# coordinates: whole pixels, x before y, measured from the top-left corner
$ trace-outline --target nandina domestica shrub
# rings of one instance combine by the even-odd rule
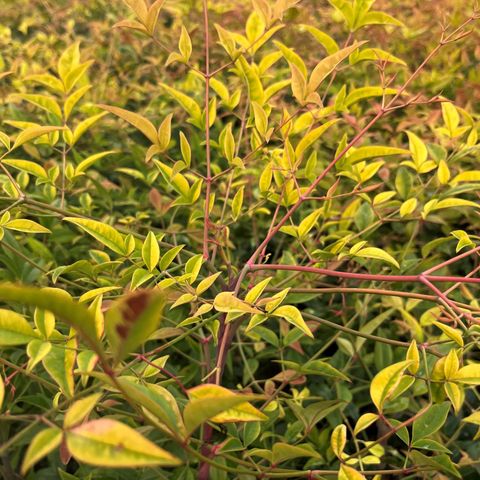
[[[1,170],[0,255],[0,472],[3,479],[174,479],[337,478],[343,480],[405,478],[479,478],[479,354],[479,185],[477,8],[440,1],[436,6],[384,0],[254,0],[246,4],[224,0],[126,0],[122,2],[21,2],[6,2],[0,17]],[[451,16],[438,26],[431,11]],[[402,17],[402,7],[417,15]]]

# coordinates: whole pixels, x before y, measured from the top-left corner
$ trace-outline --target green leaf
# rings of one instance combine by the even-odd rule
[[[48,353],[42,360],[42,364],[49,374],[59,386],[63,394],[68,398],[72,398],[74,394],[74,379],[73,372],[76,355],[77,342],[74,336],[68,340],[64,346],[51,345],[52,347]]]
[[[77,226],[92,236],[101,243],[120,255],[125,255],[126,253],[123,236],[115,229],[110,225],[95,220],[71,217],[65,217],[64,220]]]
[[[102,418],[88,422],[66,432],[66,442],[68,449],[77,461],[95,466],[119,468],[134,468],[152,466],[176,466],[181,464],[180,460],[150,441],[133,429],[113,419]]]
[[[283,318],[284,319],[298,328],[306,335],[313,338],[313,334],[304,320],[300,311],[296,307],[289,305],[284,305],[275,309],[272,313],[272,315]]]
[[[364,258],[370,258],[375,259],[382,260],[393,265],[397,268],[400,268],[400,266],[396,260],[389,254],[383,250],[375,247],[367,247],[359,250],[355,252],[354,256]]]
[[[31,440],[22,462],[21,471],[22,475],[25,475],[32,466],[58,447],[61,443],[63,434],[62,430],[56,427],[51,427],[41,431]]]
[[[406,368],[412,363],[410,360],[399,362],[385,368],[376,375],[371,382],[370,387],[370,395],[374,404],[380,412],[382,412],[384,404],[394,392],[399,383]]]
[[[157,422],[159,421],[165,425],[173,434],[179,436],[183,439],[187,436],[186,430],[176,401],[172,394],[165,388],[157,384],[145,383],[141,384],[136,382],[130,377],[118,377],[118,383],[122,389],[137,405],[141,406],[143,410],[153,415]],[[109,379],[109,383],[115,388],[115,384]],[[156,373],[159,370],[155,369]]]
[[[142,249],[142,257],[145,264],[150,272],[154,270],[159,263],[160,255],[160,250],[158,242],[153,232],[149,232],[143,244]]]
[[[140,290],[125,296],[114,302],[108,311],[105,317],[105,327],[107,336],[117,361],[122,359],[130,353],[135,352],[138,347],[144,343],[157,328],[162,315],[166,300],[164,292],[159,290]]]
[[[220,423],[253,421],[266,420],[268,417],[247,402],[262,398],[254,395],[237,394],[221,386],[210,384],[204,384],[189,390],[189,394],[190,400],[185,407],[184,412],[184,421],[188,433],[192,433],[196,428],[208,420]]]
[[[354,51],[366,42],[358,42],[348,47],[344,48],[325,58],[319,62],[312,72],[308,82],[308,92],[315,92],[323,81],[331,74],[336,67]]]
[[[310,448],[309,444],[299,445],[292,445],[282,442],[278,442],[273,445],[272,452],[272,463],[276,464],[297,458],[307,457],[316,458],[318,459],[322,457],[314,449]]]
[[[83,339],[98,353],[103,350],[96,338],[95,317],[90,311],[83,306],[72,300],[70,296],[61,290],[52,288],[37,288],[20,285],[14,285],[7,283],[0,283],[0,299],[4,301],[13,301],[18,303],[43,309],[47,309],[54,314],[56,318],[62,319],[65,323],[71,326],[82,335]],[[2,328],[1,324],[8,325],[14,323],[15,327],[22,324],[22,334],[26,343],[32,339],[31,330],[30,326],[25,327],[24,321],[18,319],[19,315],[17,313],[9,322],[8,318],[13,312],[5,311],[9,313],[4,315],[0,313],[0,333]],[[33,338],[38,338],[36,334],[33,334]]]
[[[34,330],[23,316],[15,312],[3,309],[0,309],[0,346],[12,346],[25,344],[38,337]]]
[[[51,233],[51,231],[34,221],[26,219],[15,219],[6,223],[3,227],[12,230],[29,233]]]
[[[158,142],[157,130],[154,126],[149,120],[138,114],[118,107],[111,106],[100,104],[97,106],[121,118],[129,123],[143,133],[153,144],[157,144]]]
[[[417,466],[424,466],[429,467],[435,471],[440,471],[448,474],[452,477],[462,479],[462,476],[456,467],[453,463],[448,455],[442,453],[442,454],[434,456],[427,456],[415,450],[411,450],[410,454],[413,464]]]
[[[432,405],[427,411],[427,412],[414,421],[413,425],[412,442],[428,437],[436,432],[444,425],[450,408],[449,402],[442,402],[444,403]]]
[[[12,149],[13,150],[28,142],[41,136],[46,134],[64,129],[64,127],[52,126],[33,126],[27,128],[23,131],[17,136]]]

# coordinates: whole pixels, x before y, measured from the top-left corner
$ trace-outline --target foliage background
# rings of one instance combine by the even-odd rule
[[[339,423],[349,426],[349,452],[359,451],[389,430],[380,421],[352,441],[352,429],[361,414],[375,411],[367,392],[377,372],[405,358],[405,348],[371,338],[360,343],[355,331],[389,340],[430,345],[444,359],[456,346],[464,364],[479,362],[476,326],[463,332],[462,346],[432,324],[432,317],[458,328],[450,309],[439,310],[429,302],[367,293],[360,295],[341,290],[353,285],[342,280],[278,271],[270,287],[341,289],[333,295],[299,291],[287,299],[304,313],[346,327],[337,331],[310,318],[309,327],[315,330],[315,340],[309,340],[283,323],[248,335],[244,330],[233,342],[222,383],[226,388],[266,394],[268,419],[248,446],[241,423],[215,428],[209,439],[199,432],[191,448],[209,455],[200,442],[219,446],[227,438],[241,440],[242,446],[226,453],[249,462],[252,456],[242,456],[247,447],[270,450],[275,442],[297,445],[309,444],[323,459],[296,457],[280,467],[292,468],[300,478],[309,468],[338,470],[340,463],[332,450],[331,434]],[[5,229],[0,256],[2,280],[62,288],[76,298],[95,288],[116,286],[103,297],[103,313],[119,295],[131,290],[132,274],[142,264],[141,245],[149,231],[163,237],[160,244],[162,255],[175,244],[186,244],[191,255],[202,253],[203,206],[200,200],[188,208],[170,206],[176,195],[154,167],[144,161],[149,140],[116,116],[104,116],[77,142],[67,161],[73,165],[95,153],[115,150],[67,188],[65,206],[60,198],[60,180],[43,183],[15,170],[11,170],[31,200],[8,211],[13,217],[33,219],[52,231],[51,235],[37,235]],[[466,137],[447,139],[436,131],[444,122],[440,104],[431,103],[402,109],[383,120],[369,132],[364,143],[409,149],[406,130],[413,131],[428,147],[436,168],[425,175],[401,167],[399,157],[385,157],[386,163],[361,186],[372,187],[354,211],[344,215],[357,182],[344,177],[336,193],[341,195],[303,247],[288,235],[278,234],[269,245],[269,263],[299,265],[312,254],[319,265],[351,272],[388,273],[391,266],[373,259],[350,259],[347,247],[331,256],[330,245],[348,234],[390,253],[401,263],[400,273],[415,275],[457,255],[458,240],[463,241],[460,253],[479,244],[479,209],[459,205],[422,218],[420,208],[433,198],[461,198],[479,204],[478,179],[462,190],[437,181],[439,161],[448,159],[452,175],[480,170],[476,138],[466,147]],[[81,59],[96,61],[78,85],[93,84],[74,114],[74,123],[101,112],[97,104],[115,105],[143,115],[158,126],[169,112],[174,114],[170,161],[179,159],[178,131],[186,131],[192,150],[193,168],[205,172],[204,133],[187,123],[187,116],[160,87],[160,82],[187,92],[201,104],[203,83],[179,63],[164,67],[169,54],[151,40],[128,29],[112,28],[116,22],[133,15],[121,1],[3,1],[0,16],[0,71],[14,71],[0,81],[0,119],[11,121],[33,121],[49,126],[49,117],[11,94],[33,92],[27,75],[55,71],[59,55],[69,46],[80,40]],[[15,479],[27,448],[44,420],[61,425],[66,407],[58,407],[56,393],[63,385],[39,364],[33,377],[25,374],[28,358],[23,347],[2,349],[3,378],[9,379],[2,417],[2,474]],[[430,2],[378,0],[374,9],[387,11],[408,28],[368,26],[358,36],[406,61],[408,68],[393,68],[399,86],[439,41],[441,19],[456,26],[467,18],[465,2],[449,1]],[[463,127],[477,128],[480,85],[478,27],[466,39],[442,50],[408,89],[412,95],[420,91],[427,99],[440,94],[456,103]],[[230,236],[209,273],[204,265],[199,280],[218,270],[227,285],[236,277],[267,231],[276,203],[263,201],[257,187],[270,147],[233,180],[234,191],[245,185],[244,213],[234,221],[229,218]],[[218,344],[212,340],[206,355],[202,339],[215,337],[221,325],[213,323],[196,328],[178,328],[179,323],[194,314],[189,302],[165,314],[164,323],[143,351],[159,349],[170,356],[165,368],[190,389],[210,378],[206,357],[218,354]],[[297,25],[310,24],[322,29],[342,44],[349,34],[327,1],[311,0],[287,11],[278,39],[296,51],[311,71],[323,53]],[[158,428],[151,430],[128,403],[107,392],[104,402],[94,416],[121,419],[190,464],[176,469],[101,470],[102,478],[195,478],[202,461],[165,438]],[[474,426],[461,421],[478,408],[478,391],[468,387],[460,407],[451,410],[443,428],[431,438],[450,450],[448,457],[461,466],[462,478],[478,478],[479,449]],[[187,0],[167,3],[159,29],[161,43],[176,51],[181,24],[187,27],[194,46],[190,64],[203,65],[202,2]],[[395,435],[374,454],[381,463],[359,469],[401,469],[412,478],[454,478],[458,473],[450,462],[421,471],[421,460],[410,457],[412,448]],[[91,217],[138,236],[134,261],[120,261],[117,255],[61,219],[78,215]],[[390,418],[404,421],[425,406],[429,396],[424,378],[436,359],[430,354],[413,386],[387,411]],[[55,449],[26,478],[96,478],[97,469],[72,460],[66,467]],[[210,1],[210,23],[241,32],[252,9],[249,2]],[[344,83],[350,88],[379,84],[378,68],[370,61],[341,71],[335,79],[327,103],[332,104]],[[289,376],[288,361],[301,365],[313,357],[323,360],[351,379],[352,384],[317,373]],[[23,146],[22,156],[47,168],[62,166],[61,151],[30,143]],[[375,99],[339,114],[354,133],[380,104]],[[344,131],[336,127],[317,146],[320,167],[326,165],[339,145]],[[182,408],[187,403],[181,390],[167,373],[159,371],[153,380],[144,379],[139,360],[133,374],[147,381],[167,386]],[[306,406],[331,401],[332,412],[311,429],[304,427]],[[454,289],[453,300],[468,305],[478,321],[478,284]],[[238,130],[242,112],[219,108],[211,133],[215,142],[228,121],[234,121]],[[475,254],[441,270],[442,274],[463,277],[477,270],[478,260]],[[279,125],[283,105],[293,109],[294,101],[288,90],[273,98],[272,123]],[[291,78],[288,63],[277,64],[265,79],[269,83]],[[210,43],[212,67],[221,67],[228,59],[214,37]],[[419,200],[418,211],[405,219],[398,213],[403,201],[413,197]],[[398,195],[375,210],[370,202],[381,191],[394,191]],[[213,467],[206,473],[213,478],[250,478]],[[399,291],[430,295],[424,286],[400,284]],[[219,148],[214,144],[215,175],[226,167]],[[183,287],[170,290],[167,308],[186,291]],[[228,186],[222,177],[216,187],[220,206]],[[180,276],[189,256],[181,254],[173,264]],[[12,202],[12,189],[7,186],[1,204],[6,210]],[[355,287],[386,289],[385,283],[365,281]],[[243,284],[245,292],[265,276],[260,272]],[[33,322],[33,309],[9,305]],[[233,77],[232,88],[243,88],[241,106],[248,104],[241,80]],[[434,403],[456,401],[441,392],[434,392]],[[334,174],[320,184],[323,195],[337,179]],[[235,465],[235,459],[216,454],[219,465]],[[251,145],[244,139],[239,156],[247,157]],[[83,395],[83,387],[76,378],[75,397]],[[269,471],[268,462],[257,458],[259,466]],[[312,210],[295,217],[296,226]],[[4,123],[5,129],[12,137],[17,131]],[[220,225],[220,207],[212,215]],[[179,344],[171,341],[189,331]],[[33,418],[38,422],[29,429],[24,428]],[[58,328],[67,339],[69,328]],[[220,228],[215,241],[224,241]],[[150,277],[143,286],[154,285]],[[392,215],[392,221],[377,220]]]

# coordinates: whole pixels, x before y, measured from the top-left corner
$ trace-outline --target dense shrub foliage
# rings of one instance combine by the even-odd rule
[[[0,14],[0,210],[0,477],[7,479],[174,479],[337,478],[343,480],[405,478],[478,478],[480,473],[479,410],[480,358],[479,252],[480,170],[478,130],[479,77],[478,10],[462,2],[346,0],[234,0],[6,1]]]

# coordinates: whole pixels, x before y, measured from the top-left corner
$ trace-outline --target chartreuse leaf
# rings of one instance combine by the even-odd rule
[[[268,277],[261,281],[248,291],[246,295],[245,296],[245,300],[247,303],[254,304],[258,299],[261,295],[266,287],[267,287],[272,278],[273,277]]]
[[[25,344],[33,340],[38,338],[38,335],[23,316],[15,312],[3,309],[0,309],[0,346],[12,346]]]
[[[381,249],[374,247],[365,247],[357,251],[353,254],[355,257],[368,258],[376,259],[384,261],[393,265],[397,268],[400,268],[400,266],[396,260],[389,254],[385,251]]]
[[[66,432],[66,443],[69,451],[77,461],[95,466],[121,468],[129,468],[153,466],[176,466],[181,464],[180,460],[165,450],[157,446],[135,430],[113,419],[101,418],[103,419],[94,420],[76,427]]]
[[[44,227],[36,222],[26,219],[15,219],[10,221],[3,225],[3,227],[12,230],[29,233],[52,233],[48,228]]]
[[[337,118],[332,120],[328,121],[322,125],[312,130],[300,140],[295,150],[295,156],[298,160],[305,150],[312,145],[315,141],[319,139],[323,133],[333,125],[339,121]]]
[[[26,160],[16,159],[6,159],[1,162],[3,163],[17,169],[28,173],[37,177],[44,178],[48,178],[47,173],[44,168],[34,162]]]
[[[461,182],[480,182],[480,170],[471,170],[469,171],[461,172],[452,179],[451,183],[454,184]]]
[[[102,395],[101,393],[96,393],[76,401],[70,406],[65,414],[63,424],[65,429],[71,428],[83,422],[83,420],[87,418],[93,409],[94,409]]]
[[[357,436],[360,432],[364,430],[374,423],[380,417],[376,414],[370,413],[365,413],[359,417],[354,428],[354,435]]]
[[[307,444],[294,445],[290,445],[282,442],[278,442],[273,445],[272,452],[272,463],[275,464],[302,457],[321,458],[321,456],[312,448]]]
[[[438,328],[448,337],[460,346],[463,347],[464,345],[464,341],[462,335],[460,331],[447,325],[437,321],[436,321],[431,322]]]
[[[450,406],[449,402],[445,402],[433,405],[427,410],[428,411],[413,422],[412,442],[425,438],[435,433],[443,426],[446,420]]]
[[[414,339],[411,343],[407,351],[406,358],[406,360],[411,360],[413,363],[408,367],[408,371],[413,374],[414,374],[418,371],[420,363],[420,358],[416,340]]]
[[[98,106],[103,109],[123,119],[142,132],[153,144],[157,144],[158,140],[157,131],[154,125],[147,119],[136,113],[117,107],[100,104]]]
[[[141,384],[136,382],[129,377],[119,377],[118,382],[121,387],[130,398],[146,412],[162,423],[175,435],[184,438],[187,436],[186,430],[176,401],[172,394],[165,388],[159,385],[148,383]]]
[[[116,360],[120,360],[130,353],[134,352],[138,347],[144,343],[155,330],[159,324],[166,301],[166,297],[163,291],[158,290],[142,290],[134,292],[121,298],[114,303],[108,311],[105,317],[105,328],[108,339],[114,353]]]
[[[462,476],[452,461],[449,456],[443,453],[439,455],[431,456],[427,456],[413,449],[410,454],[413,464],[417,466],[422,466],[429,467],[433,470],[443,472],[447,474],[451,477],[462,479]]]
[[[459,383],[464,383],[470,385],[480,385],[480,364],[469,364],[459,369],[452,380]]]
[[[346,444],[347,438],[347,428],[343,423],[335,427],[331,435],[330,443],[332,450],[337,457],[337,458],[342,459],[344,449]]]
[[[202,116],[201,110],[199,106],[192,98],[177,90],[163,83],[160,83],[160,86],[170,94],[181,106],[192,118],[197,126],[199,125],[199,122]]]
[[[183,413],[185,425],[188,433],[192,433],[197,427],[208,420],[219,423],[238,422],[262,421],[268,418],[260,411],[248,403],[250,401],[261,399],[258,395],[237,394],[221,386],[210,384],[204,384],[189,390],[190,401],[186,405]]]
[[[308,25],[301,25],[301,28],[309,32],[326,50],[329,55],[333,54],[339,50],[339,47],[335,40],[327,34],[320,30],[315,27]]]
[[[3,378],[0,375],[0,410],[1,410],[3,403],[5,395],[5,387]]]
[[[105,223],[90,219],[70,217],[65,217],[64,220],[77,226],[92,236],[101,243],[120,255],[125,255],[126,253],[123,236],[113,227]]]
[[[150,272],[154,270],[158,264],[160,257],[160,250],[158,242],[153,232],[149,232],[143,244],[142,249],[142,257],[145,264]]]
[[[80,333],[84,340],[98,353],[102,351],[102,348],[97,340],[95,326],[95,316],[87,309],[82,305],[72,300],[70,296],[62,290],[50,288],[43,288],[43,289],[20,285],[15,285],[7,283],[0,283],[0,300],[5,301],[13,301],[21,304],[48,310],[54,314],[56,318],[60,319]],[[23,338],[22,343],[26,343],[34,338],[38,338],[35,333],[31,337],[31,328],[16,317],[8,321],[8,315],[3,317],[4,323],[7,327],[13,323],[16,325],[23,325],[21,333],[23,337],[12,337],[17,341],[21,338]],[[0,330],[2,323],[2,317],[0,313]],[[14,312],[7,312],[10,314]]]
[[[318,63],[312,72],[308,82],[308,93],[315,92],[326,77],[327,78],[336,67],[354,51],[366,42],[357,42],[350,46],[342,49],[325,58]]]
[[[63,394],[68,398],[73,397],[74,391],[74,377],[73,373],[76,356],[77,342],[75,336],[73,336],[62,346],[52,345],[52,347],[46,356],[42,359],[42,363],[45,369],[58,385]]]
[[[374,404],[381,413],[382,413],[384,404],[393,393],[400,382],[404,372],[413,361],[408,360],[396,363],[385,368],[376,375],[371,382],[370,387],[370,395]]]
[[[55,449],[61,444],[63,432],[60,428],[54,427],[50,427],[39,432],[32,440],[29,445],[22,462],[21,471],[22,475],[26,475],[27,471],[35,464]]]
[[[64,129],[64,127],[52,126],[32,126],[27,128],[18,135],[14,143],[12,150],[13,150],[28,142],[41,136],[46,134]]]
[[[275,309],[271,314],[275,316],[283,318],[285,320],[301,330],[304,334],[312,338],[313,338],[313,334],[304,320],[300,311],[296,307],[289,305],[284,305]]]
[[[195,290],[196,295],[200,295],[206,291],[212,286],[216,279],[220,276],[222,272],[216,272],[218,273],[213,274],[199,282]]]
[[[253,307],[246,302],[239,299],[235,296],[233,292],[221,292],[215,297],[214,302],[214,307],[217,311],[221,312],[230,313],[251,313],[256,314],[263,313],[258,309]]]

